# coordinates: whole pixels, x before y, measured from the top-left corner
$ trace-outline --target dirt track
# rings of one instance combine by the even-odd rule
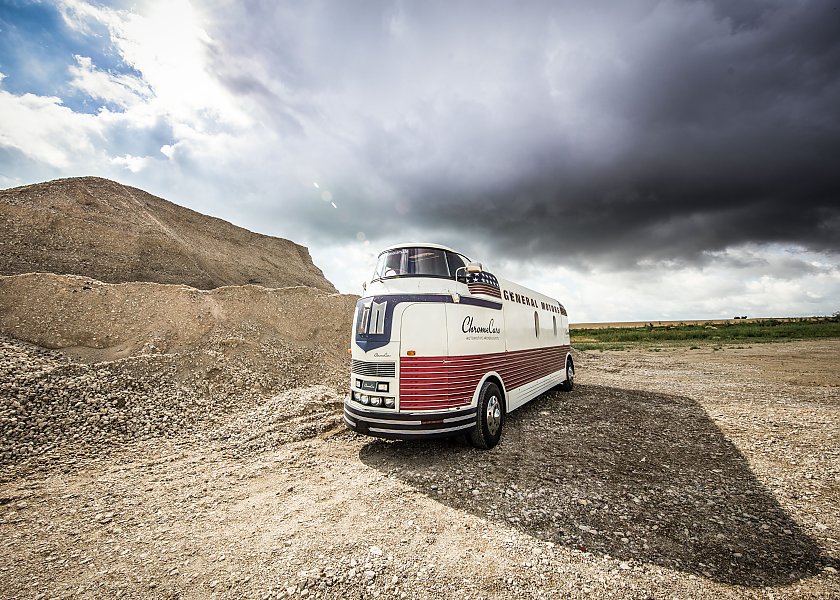
[[[293,390],[218,426],[178,440],[155,438],[86,461],[56,459],[52,467],[0,483],[0,594],[4,597],[320,597],[629,597],[839,597],[840,586],[840,341],[761,345],[724,351],[676,349],[659,352],[585,353],[578,355],[578,387],[572,394],[549,393],[510,416],[501,445],[491,452],[473,450],[457,440],[428,443],[384,442],[352,435],[339,424],[340,398],[327,387]]]

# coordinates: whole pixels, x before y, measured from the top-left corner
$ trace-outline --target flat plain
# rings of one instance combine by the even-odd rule
[[[0,596],[7,598],[83,597],[238,598],[326,597],[377,598],[586,598],[591,597],[840,598],[840,339],[733,346],[670,347],[576,352],[578,384],[572,393],[549,392],[508,417],[502,442],[492,451],[477,451],[460,440],[390,442],[357,436],[344,429],[340,420],[341,391],[329,386],[307,385],[253,403],[226,417],[175,435],[153,435],[132,443],[51,451],[49,460],[6,465],[0,486]],[[36,360],[44,373],[56,353],[8,340],[7,360]]]

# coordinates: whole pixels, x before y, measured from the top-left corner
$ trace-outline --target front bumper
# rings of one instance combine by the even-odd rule
[[[348,398],[344,404],[344,420],[347,427],[361,434],[389,439],[410,440],[452,436],[469,431],[476,424],[476,406],[456,410],[411,412],[383,411],[370,410]]]

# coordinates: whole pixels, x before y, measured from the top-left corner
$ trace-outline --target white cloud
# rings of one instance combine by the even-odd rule
[[[73,63],[67,66],[71,88],[105,104],[96,115],[74,111],[57,96],[17,95],[0,90],[0,146],[15,149],[37,164],[70,174],[138,174],[150,165],[155,147],[169,159],[159,165],[171,165],[171,174],[159,169],[151,176],[166,189],[181,189],[172,180],[183,176],[176,163],[179,156],[209,170],[217,181],[223,174],[221,167],[237,163],[254,164],[252,153],[263,155],[262,130],[253,123],[242,104],[220,84],[208,65],[213,42],[200,25],[198,15],[188,0],[160,1],[143,4],[134,12],[101,7],[78,0],[63,0],[58,4],[66,23],[81,34],[96,37],[106,33],[106,42],[136,74],[101,70],[90,57],[75,54]],[[147,148],[138,147],[142,139],[156,140],[154,131],[171,132],[172,142]]]
[[[372,246],[367,240],[337,247],[315,246],[310,246],[310,253],[316,265],[321,268],[327,278],[343,293],[363,294],[362,283],[370,280],[374,269],[377,254],[380,249]]]
[[[53,167],[63,168],[70,165],[81,156],[95,155],[97,151],[94,141],[101,135],[102,129],[101,122],[93,115],[75,113],[69,108],[62,105],[62,100],[57,97],[48,97],[26,94],[19,96],[0,90],[0,146],[12,148],[34,160]]]
[[[130,108],[147,100],[151,95],[149,88],[140,78],[129,75],[122,75],[105,72],[96,68],[89,57],[74,55],[77,64],[69,67],[72,78],[70,82],[71,86],[93,98],[99,99],[125,109]]]
[[[136,13],[91,5],[81,0],[62,0],[60,6],[67,24],[83,33],[90,32],[93,25],[106,26],[113,45],[125,63],[141,74],[142,84],[151,91],[150,105],[156,113],[165,114],[174,121],[201,130],[215,129],[221,126],[245,127],[251,124],[251,119],[227,90],[221,86],[208,67],[210,50],[214,43],[200,24],[197,12],[188,0],[160,0],[142,5]]]
[[[730,249],[705,267],[685,266],[677,268],[661,267],[643,271],[624,271],[581,273],[561,267],[550,269],[520,269],[514,264],[504,265],[514,279],[522,273],[524,284],[557,297],[568,307],[572,322],[586,322],[720,318],[746,315],[756,317],[829,315],[838,310],[836,298],[840,298],[840,270],[835,257],[802,250],[797,250],[797,258],[802,264],[814,266],[793,272],[789,263],[790,251],[776,246],[747,245]],[[743,256],[748,256],[754,262],[744,265]]]
[[[137,173],[144,169],[150,160],[150,157],[139,157],[126,154],[126,155],[119,157],[115,157],[111,159],[112,163],[124,167],[133,173]]]

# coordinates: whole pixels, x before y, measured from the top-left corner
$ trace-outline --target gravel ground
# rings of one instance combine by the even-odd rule
[[[231,353],[232,342],[242,338],[209,338],[200,349],[173,354],[143,354],[122,359],[91,364],[77,362],[58,352],[45,349],[0,335],[0,465],[6,469],[0,476],[3,480],[74,459],[79,460],[141,440],[188,435],[193,432],[213,431],[255,404],[278,419],[295,419],[297,406],[280,412],[275,400],[266,402],[263,397],[266,390],[288,389],[318,382],[329,384],[332,397],[345,386],[346,373],[336,368],[334,353],[286,344],[278,340],[257,345],[248,352]],[[321,406],[321,416],[327,420],[334,408]],[[316,373],[313,364],[325,365]]]
[[[840,597],[840,340],[761,345],[748,348],[577,353],[578,385],[572,394],[548,393],[509,416],[501,444],[491,451],[478,451],[457,440],[420,443],[378,441],[347,432],[340,423],[340,397],[331,386],[308,384],[268,398],[234,405],[217,419],[131,441],[106,440],[81,453],[71,444],[56,444],[47,461],[10,462],[0,485],[0,596],[7,598],[83,597],[238,598],[324,597],[419,598],[651,597],[762,598]],[[61,356],[9,343],[2,360],[24,353],[33,372],[65,368],[68,380],[79,381],[74,365],[54,366]],[[185,399],[195,391],[189,380],[180,379]],[[159,387],[162,400],[175,388]],[[93,371],[114,365],[89,365]]]

